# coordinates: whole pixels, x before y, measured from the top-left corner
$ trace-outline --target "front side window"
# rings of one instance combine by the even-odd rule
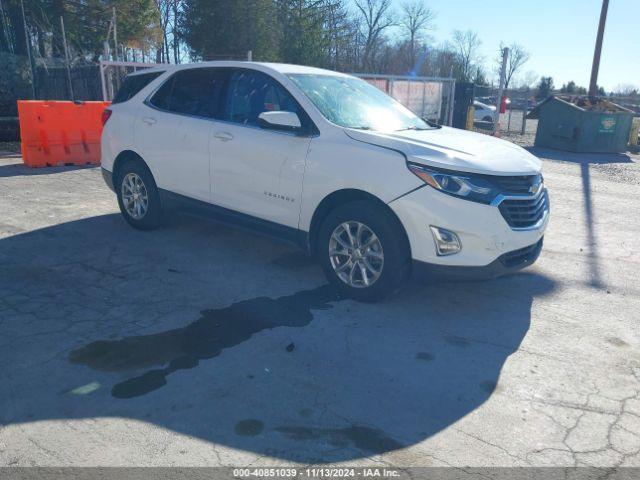
[[[178,72],[162,85],[149,101],[153,106],[171,112],[209,118],[216,118],[220,99],[224,81],[224,73],[210,68],[198,68]]]
[[[229,82],[228,93],[224,115],[225,120],[246,125],[258,126],[258,116],[265,111],[287,111],[296,113],[300,116],[299,108],[296,102],[284,88],[269,76],[260,72],[247,70],[239,70],[232,73]]]
[[[393,131],[415,129],[419,130],[433,128],[408,109],[377,88],[360,79],[333,75],[301,74],[292,74],[288,76],[313,103],[327,120],[341,127],[382,131]]]

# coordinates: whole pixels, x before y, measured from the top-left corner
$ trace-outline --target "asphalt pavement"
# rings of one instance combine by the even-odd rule
[[[534,267],[514,275],[484,282],[412,284],[382,304],[362,304],[339,297],[326,283],[319,267],[296,248],[248,232],[192,217],[173,217],[159,231],[137,232],[125,223],[97,168],[26,169],[17,158],[0,159],[0,392],[0,466],[230,466],[304,464],[415,466],[611,466],[640,464],[640,157],[629,155],[578,155],[537,149],[544,159],[544,171],[553,211],[542,256]]]

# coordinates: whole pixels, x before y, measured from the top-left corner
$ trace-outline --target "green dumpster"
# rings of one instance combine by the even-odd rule
[[[535,146],[551,148],[567,151],[589,153],[620,153],[626,151],[633,118],[633,112],[625,108],[603,99],[591,100],[587,97],[566,97],[552,96],[535,108],[528,117],[539,119],[536,135]]]

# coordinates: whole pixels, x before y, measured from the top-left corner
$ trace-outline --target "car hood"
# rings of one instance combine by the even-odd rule
[[[379,132],[363,130],[345,129],[346,134],[354,140],[398,151],[404,154],[409,161],[439,168],[483,174],[496,175],[530,175],[539,173],[541,169],[541,161],[536,157],[517,145],[491,136],[454,128],[444,127],[430,130],[410,130],[395,132]]]

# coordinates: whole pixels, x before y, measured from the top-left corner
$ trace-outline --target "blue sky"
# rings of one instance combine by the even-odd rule
[[[523,68],[523,72],[530,70],[540,75],[552,76],[557,87],[570,80],[584,86],[588,86],[602,0],[425,0],[426,4],[436,12],[435,29],[431,34],[437,42],[449,39],[454,29],[477,31],[483,41],[482,50],[486,63],[492,67],[500,41],[521,43],[531,54],[531,59]],[[609,11],[599,78],[599,84],[610,90],[620,84],[633,84],[640,87],[640,0],[610,0]],[[394,0],[394,7],[399,7],[403,0]]]

